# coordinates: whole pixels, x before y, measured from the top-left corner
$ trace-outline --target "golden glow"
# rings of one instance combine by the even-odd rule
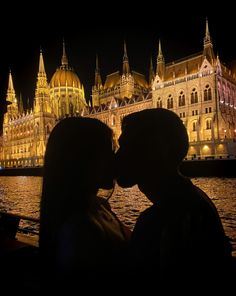
[[[204,151],[208,151],[209,150],[209,146],[208,145],[204,145],[203,148]]]
[[[119,84],[120,80],[120,77],[119,72],[115,72],[113,73],[109,75],[108,74],[104,85],[104,89],[111,88],[112,88]]]
[[[73,70],[65,68],[59,68],[61,69],[57,69],[57,70],[54,74],[50,82],[50,86],[51,88],[56,87],[60,87],[64,86],[71,87],[81,88],[81,84],[78,76],[77,75]]]

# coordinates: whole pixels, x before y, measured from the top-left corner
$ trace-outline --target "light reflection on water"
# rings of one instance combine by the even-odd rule
[[[37,218],[39,217],[39,205],[42,181],[42,177],[24,177],[20,176],[16,177],[8,177],[0,177],[0,210],[32,217]],[[224,226],[227,235],[231,238],[234,251],[236,251],[236,178],[193,178],[191,181],[205,191],[213,201],[218,210]],[[110,203],[114,211],[122,221],[132,229],[137,218],[140,212],[146,208],[151,204],[145,196],[140,192],[136,186],[128,189],[123,189],[117,186],[110,200]],[[29,226],[33,228],[35,227],[33,223]]]

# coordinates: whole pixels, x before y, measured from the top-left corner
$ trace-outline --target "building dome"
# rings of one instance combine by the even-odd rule
[[[64,87],[62,86],[81,88],[82,86],[79,78],[77,75],[71,68],[67,67],[62,67],[58,68],[52,77],[51,81],[50,82],[50,86],[51,88],[56,87]]]

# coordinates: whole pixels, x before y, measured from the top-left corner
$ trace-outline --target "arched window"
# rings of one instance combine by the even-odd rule
[[[192,129],[192,131],[196,131],[197,129],[197,122],[195,122],[197,121],[193,122]]]
[[[169,94],[167,101],[167,109],[172,109],[173,107],[173,97],[170,95]]]
[[[207,84],[204,90],[204,101],[212,100],[212,94],[210,86]]]
[[[207,92],[208,100],[211,100],[212,99],[212,95],[211,88],[209,88]]]
[[[183,92],[184,91],[181,91],[179,97],[179,107],[184,106],[185,106],[185,96]]]
[[[167,109],[170,109],[170,99],[168,97],[167,102]]]
[[[157,108],[162,108],[162,101],[160,97],[159,97],[157,101]]]
[[[206,128],[207,130],[211,129],[212,125],[211,119],[207,119],[206,122]]]
[[[72,115],[73,115],[74,111],[73,105],[70,101],[69,106],[69,114]]]
[[[66,114],[66,107],[65,102],[62,102],[61,105],[61,115],[63,118]]]
[[[196,89],[194,88],[193,87],[191,94],[191,104],[199,103],[198,102],[198,94]]]

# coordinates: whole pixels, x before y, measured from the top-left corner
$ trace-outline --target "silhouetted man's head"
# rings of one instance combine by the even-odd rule
[[[117,180],[119,185],[125,187],[133,186],[151,175],[167,175],[171,172],[176,171],[180,163],[187,153],[188,149],[188,137],[186,129],[180,118],[173,112],[166,109],[159,109],[150,109],[130,114],[123,119],[122,126],[122,133],[119,139],[120,147],[116,154],[117,164]]]

